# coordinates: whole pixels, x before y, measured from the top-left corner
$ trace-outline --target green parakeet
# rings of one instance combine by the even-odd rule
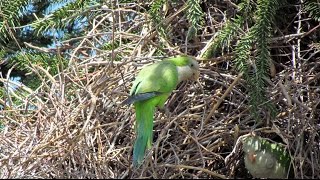
[[[145,150],[151,148],[153,138],[153,117],[156,107],[163,109],[166,101],[172,92],[181,81],[188,80],[197,80],[199,76],[199,66],[197,61],[187,56],[179,56],[175,57],[171,57],[159,62],[143,67],[137,76],[132,86],[129,97],[122,103],[127,104],[134,104],[136,116],[136,124],[135,126],[136,138],[133,149],[133,162],[134,166],[140,165],[144,159]]]
[[[291,160],[289,155],[286,151],[285,148],[276,143],[271,143],[264,139],[258,136],[249,136],[243,140],[243,148],[245,156],[244,157],[246,167],[252,175],[253,177],[258,178],[284,179],[287,178],[289,169],[290,161]]]

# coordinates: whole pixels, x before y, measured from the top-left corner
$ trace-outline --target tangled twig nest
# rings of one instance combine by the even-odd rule
[[[71,55],[68,68],[53,77],[43,68],[35,66],[29,68],[44,79],[39,89],[33,91],[22,85],[18,89],[19,95],[8,92],[7,97],[15,97],[25,103],[17,107],[8,105],[8,109],[3,111],[2,115],[5,123],[0,135],[0,178],[135,178],[139,177],[160,178],[207,178],[250,177],[243,164],[243,156],[240,152],[225,165],[225,159],[233,149],[238,137],[252,131],[286,145],[290,153],[296,178],[320,178],[319,159],[319,92],[313,87],[318,86],[318,77],[312,64],[302,63],[299,70],[285,66],[269,83],[270,100],[277,105],[279,113],[275,120],[271,120],[269,112],[262,112],[265,118],[259,124],[250,116],[245,83],[233,69],[227,69],[228,55],[201,62],[201,75],[199,83],[193,84],[189,82],[182,83],[165,104],[171,112],[170,117],[159,111],[155,115],[153,148],[146,155],[144,164],[138,169],[132,169],[132,146],[135,138],[134,129],[135,115],[132,107],[122,106],[121,103],[126,97],[137,70],[143,65],[162,58],[154,54],[159,47],[153,42],[155,29],[147,29],[148,33],[139,36],[132,32],[128,22],[123,22],[123,32],[113,32],[112,40],[123,41],[129,39],[133,42],[109,51],[105,50],[94,58],[88,57],[80,62]],[[179,22],[172,30],[172,34],[179,34],[167,44],[164,50],[169,55],[175,54],[186,48],[188,54],[194,54],[205,45],[194,42],[194,46],[186,47],[182,41],[180,28],[188,25],[182,16],[176,15],[170,20]],[[74,55],[98,42],[94,35],[95,29],[92,29],[72,53]],[[144,19],[140,12],[136,14],[135,24],[143,24]],[[127,13],[124,9],[119,8],[116,12]],[[0,79],[6,83],[14,83],[7,79]],[[173,47],[171,41],[182,45]],[[144,26],[135,27],[143,32]],[[294,74],[291,79],[287,79],[289,74]],[[118,54],[123,53],[119,62]],[[205,39],[206,33],[199,37]]]

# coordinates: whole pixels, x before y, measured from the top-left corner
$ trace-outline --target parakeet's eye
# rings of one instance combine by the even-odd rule
[[[195,65],[193,64],[189,65],[192,67]]]

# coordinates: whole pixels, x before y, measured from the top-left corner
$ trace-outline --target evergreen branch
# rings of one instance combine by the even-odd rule
[[[252,0],[242,0],[244,1],[238,4],[240,5],[238,5],[240,13],[244,16],[248,18],[250,18],[253,11],[253,7],[252,4],[254,3],[249,2]]]
[[[10,33],[11,29],[15,29],[13,28],[20,25],[19,20],[21,13],[29,2],[29,0],[8,0],[4,1],[0,1],[0,42],[6,43],[5,42],[10,39]]]
[[[166,37],[167,32],[166,34],[165,30],[163,22],[162,24],[164,18],[162,17],[164,17],[161,12],[161,10],[166,1],[164,0],[154,0],[152,4],[150,10],[148,11],[154,24],[157,25],[156,29],[161,37]]]
[[[213,56],[214,52],[216,52],[218,48],[229,46],[231,40],[233,40],[238,35],[240,31],[239,31],[241,27],[245,20],[246,19],[241,16],[237,16],[237,18],[232,21],[228,21],[221,31],[220,29],[218,36],[212,38],[212,39],[206,46],[203,50],[200,56],[201,57],[207,59],[211,58]]]
[[[268,48],[269,41],[271,33],[271,28],[277,8],[279,7],[279,3],[275,0],[259,0],[258,3],[256,17],[256,24],[252,27],[253,37],[255,38],[257,45],[257,55],[255,61],[255,67],[254,76],[252,77],[251,84],[252,87],[250,95],[250,100],[254,114],[257,114],[258,106],[264,104],[267,100],[265,92],[265,79],[268,75],[268,71],[270,60],[271,62],[270,52]],[[275,110],[273,109],[271,104],[266,106],[271,112]],[[257,115],[255,119],[259,119]]]
[[[84,18],[86,16],[82,15],[89,9],[91,9],[92,1],[93,0],[77,0],[74,2],[72,2],[55,11],[51,14],[43,18],[38,19],[37,21],[31,24],[37,34],[46,32],[47,30],[52,29],[63,29],[67,27]]]
[[[230,21],[227,21],[225,26],[220,30],[217,36],[212,38],[210,41],[202,51],[200,55],[200,57],[205,58],[207,59],[212,57],[214,53],[215,52],[220,48],[228,47],[231,41],[235,39],[239,34],[241,31],[242,33],[241,28],[246,21],[250,21],[252,20],[252,16],[253,10],[252,3],[250,3],[250,0],[242,0],[244,1],[239,4],[239,14],[241,15],[237,15],[235,16],[237,17]]]
[[[187,18],[190,22],[191,25],[188,30],[187,39],[191,39],[196,35],[199,28],[201,28],[204,23],[204,18],[203,20],[204,14],[200,6],[200,0],[187,0],[187,5],[186,12]]]
[[[317,0],[309,0],[305,2],[305,6],[303,6],[303,9],[309,14],[311,18],[315,19],[316,21],[320,21],[320,2]]]
[[[57,68],[60,62],[58,58],[56,58],[56,56],[51,53],[35,51],[30,51],[29,49],[29,52],[22,51],[15,54],[9,58],[9,64],[11,67],[14,63],[16,65],[16,69],[20,69],[19,70],[28,72],[29,70],[28,66],[30,66],[30,63],[39,65],[45,69],[50,68],[49,72],[53,75],[58,73],[58,69]]]
[[[240,39],[235,50],[236,55],[235,58],[235,63],[236,67],[240,72],[244,73],[244,78],[246,79],[250,79],[249,76],[249,70],[248,66],[250,63],[249,58],[250,60],[250,51],[252,47],[253,41],[251,34],[251,32],[250,32],[244,36],[244,37]]]

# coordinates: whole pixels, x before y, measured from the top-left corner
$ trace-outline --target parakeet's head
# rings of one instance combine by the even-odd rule
[[[200,73],[199,69],[199,65],[197,61],[191,57],[187,56],[179,56],[175,57],[172,57],[168,59],[171,62],[177,66],[178,74],[178,81],[180,82],[186,80],[192,80],[197,81],[199,77]]]

